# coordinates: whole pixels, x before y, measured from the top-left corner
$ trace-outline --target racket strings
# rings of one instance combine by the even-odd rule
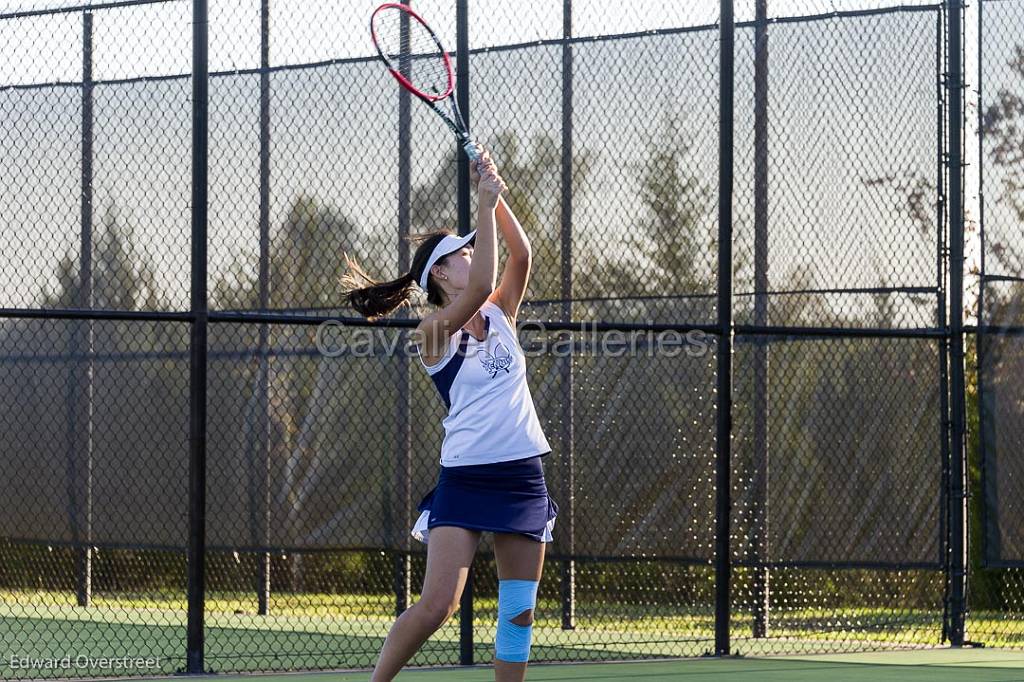
[[[437,96],[443,95],[449,88],[449,67],[439,46],[430,32],[417,20],[398,9],[389,9],[378,12],[374,19],[374,30],[378,46],[392,67],[404,75],[415,88],[428,95]]]

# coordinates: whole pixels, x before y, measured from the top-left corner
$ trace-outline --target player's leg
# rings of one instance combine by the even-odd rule
[[[545,544],[522,535],[498,533],[494,535],[495,555],[498,569],[499,587],[498,622],[495,659],[495,682],[522,682],[525,678],[531,642],[537,591],[542,572],[545,548]]]
[[[422,645],[457,609],[481,533],[457,527],[439,526],[430,530],[427,553],[427,564],[422,594],[419,600],[398,618],[388,635],[371,678],[371,682],[384,682],[392,680]]]

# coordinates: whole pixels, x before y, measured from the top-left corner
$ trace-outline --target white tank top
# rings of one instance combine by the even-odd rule
[[[547,453],[551,450],[540,425],[526,378],[525,357],[519,344],[517,335],[500,307],[491,301],[486,301],[479,310],[486,320],[484,340],[477,340],[464,329],[450,336],[447,351],[442,359],[430,366],[420,359],[449,409],[448,415],[443,421],[445,433],[441,451],[441,466],[452,467],[509,461]]]

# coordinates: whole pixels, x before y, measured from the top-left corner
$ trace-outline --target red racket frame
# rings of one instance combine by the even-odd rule
[[[454,89],[454,76],[449,56],[432,28],[409,6],[401,3],[390,2],[382,4],[373,11],[370,22],[371,34],[374,45],[383,61],[387,64],[388,69],[394,78],[405,88],[420,98],[430,102],[437,102],[443,100],[451,95]],[[397,69],[392,66],[391,60],[386,57],[380,47],[375,29],[375,17],[381,10],[396,9],[406,13],[426,30],[434,41],[442,55],[448,77],[447,87],[444,93],[437,95],[432,95],[421,91]]]

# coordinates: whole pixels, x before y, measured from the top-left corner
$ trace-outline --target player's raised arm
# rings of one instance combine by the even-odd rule
[[[507,247],[508,253],[499,284],[490,298],[502,308],[511,320],[515,321],[528,284],[532,265],[532,250],[528,237],[505,199],[500,197],[495,213],[497,225]]]
[[[478,189],[478,214],[474,248],[470,253],[458,253],[453,261],[427,263],[427,276],[435,277],[446,293],[444,306],[423,319],[417,329],[426,357],[433,358],[443,355],[450,337],[473,317],[495,289],[497,262],[495,211],[505,185],[490,159],[480,162]],[[468,258],[468,268],[461,264]],[[463,282],[463,270],[468,271]]]

